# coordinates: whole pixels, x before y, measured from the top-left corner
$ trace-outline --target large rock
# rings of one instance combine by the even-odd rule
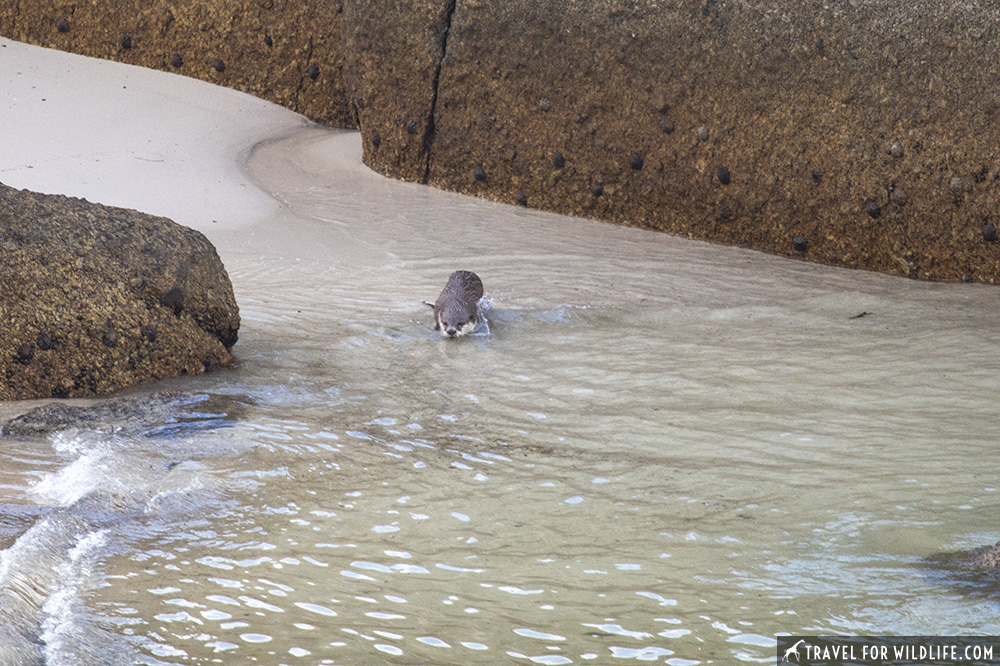
[[[230,281],[214,247],[202,234],[166,219],[56,195],[43,195],[0,185],[0,354],[0,399],[94,396],[148,380],[197,373],[232,363],[230,349],[236,341],[240,318]]]
[[[996,243],[1000,212],[1000,126],[994,121],[1000,104],[993,88],[1000,75],[1000,62],[989,56],[1000,48],[996,25],[1000,11],[992,5],[926,0],[905,4],[875,0],[831,4],[824,0],[732,2],[720,0],[562,2],[438,0],[438,8],[449,8],[440,73],[423,65],[408,69],[395,33],[352,56],[388,72],[412,71],[406,90],[425,89],[383,108],[367,103],[359,116],[367,164],[396,177],[418,172],[426,158],[426,182],[445,189],[820,261],[934,279],[1000,280],[1000,244]],[[421,112],[429,95],[434,101],[433,116],[421,138],[429,155],[414,155],[409,166],[383,155],[406,155],[388,129]],[[381,1],[383,23],[393,27],[406,11]],[[415,28],[409,36],[427,35],[421,52],[435,47],[436,36]]]

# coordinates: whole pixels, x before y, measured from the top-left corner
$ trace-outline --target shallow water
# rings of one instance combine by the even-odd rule
[[[277,202],[273,213],[243,228],[215,232],[244,316],[236,369],[164,384],[195,396],[187,419],[100,432],[69,430],[38,440],[6,440],[0,448],[1,663],[551,664],[772,662],[775,633],[1000,634],[997,599],[928,573],[925,557],[999,540],[996,405],[1000,384],[998,291],[984,286],[927,284],[799,262],[471,199],[382,178],[361,167],[358,135],[300,125],[280,132],[247,157],[246,176]],[[490,334],[448,342],[431,330],[430,301],[458,267],[477,271],[491,296]]]

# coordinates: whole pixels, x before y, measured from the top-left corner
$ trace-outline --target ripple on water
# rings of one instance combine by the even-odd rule
[[[518,635],[539,640],[552,641],[565,641],[566,637],[558,635],[527,628],[515,628],[513,632]]]
[[[662,657],[666,657],[674,654],[674,652],[665,648],[655,647],[648,647],[637,648],[617,646],[611,646],[610,649],[612,656],[619,659],[633,659],[639,661],[657,661]]]
[[[214,621],[228,620],[233,618],[231,614],[223,611],[212,609],[200,611],[201,616],[207,620]]]
[[[334,610],[322,605],[308,602],[295,602],[295,606],[320,615],[331,617],[337,616],[337,614]]]
[[[515,658],[526,659],[534,663],[542,664],[545,666],[560,666],[573,663],[573,661],[567,657],[560,655],[548,655],[530,656],[522,653],[511,651],[505,653]]]
[[[690,471],[707,463],[696,455],[674,465],[621,454],[621,460],[500,445],[478,433],[453,435],[464,414],[444,404],[419,416],[400,414],[367,416],[336,427],[334,415],[316,424],[297,418],[269,419],[250,431],[266,447],[243,460],[223,462],[228,478],[260,482],[237,492],[240,501],[232,511],[196,517],[203,524],[180,528],[136,557],[148,575],[157,577],[151,616],[163,623],[168,638],[155,654],[198,653],[195,636],[203,635],[204,652],[251,652],[256,642],[277,654],[362,663],[375,650],[421,663],[433,661],[435,652],[455,648],[496,658],[489,645],[533,663],[556,664],[605,659],[694,665],[705,641],[732,646],[726,655],[742,661],[769,658],[774,645],[749,629],[760,617],[735,611],[715,620],[699,614],[691,589],[740,580],[739,594],[780,579],[809,593],[836,590],[837,582],[815,577],[816,559],[771,557],[764,568],[746,563],[755,532],[774,507],[772,497],[753,495],[727,477],[714,486]],[[822,530],[830,546],[842,546],[875,523],[860,510],[856,515],[825,515],[794,538],[805,542],[812,530]],[[842,547],[832,577],[845,581],[870,558],[845,559]],[[329,618],[346,626],[340,641],[315,638],[330,631]],[[205,595],[190,581],[212,582],[222,594]],[[392,429],[417,434],[397,424],[419,425],[421,439],[403,438]],[[322,450],[311,446],[319,435],[341,448]],[[796,603],[782,602],[791,615]]]
[[[638,591],[636,594],[643,597],[658,601],[660,606],[676,606],[678,602],[674,599],[666,598],[656,593],[645,591]]]
[[[624,636],[640,640],[652,637],[652,634],[647,632],[635,631],[625,629],[618,624],[603,624],[583,623],[582,626],[591,627],[602,633],[613,635]]]

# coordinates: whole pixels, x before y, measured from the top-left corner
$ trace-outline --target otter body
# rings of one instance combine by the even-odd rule
[[[475,330],[481,321],[478,304],[484,293],[482,282],[475,273],[468,271],[456,271],[451,274],[443,290],[434,304],[435,327],[443,336],[451,338],[460,337]]]

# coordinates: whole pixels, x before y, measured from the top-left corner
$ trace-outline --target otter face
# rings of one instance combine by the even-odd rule
[[[443,337],[450,338],[456,338],[473,332],[479,324],[479,320],[477,316],[470,317],[466,314],[448,316],[448,313],[440,312],[437,315],[436,327],[441,333]]]

